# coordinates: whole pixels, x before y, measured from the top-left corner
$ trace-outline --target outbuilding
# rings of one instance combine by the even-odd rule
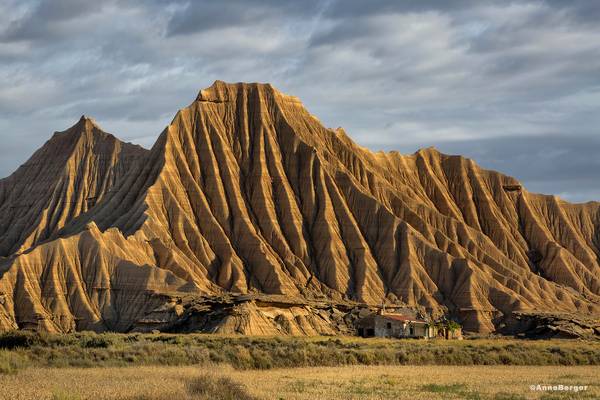
[[[358,322],[357,327],[358,335],[364,337],[378,337],[401,338],[429,338],[435,336],[434,327],[424,320],[406,315],[398,314],[376,313],[367,316]]]

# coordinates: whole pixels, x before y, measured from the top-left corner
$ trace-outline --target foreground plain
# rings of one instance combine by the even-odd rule
[[[230,399],[250,400],[255,399],[307,399],[314,400],[337,399],[491,399],[497,400],[520,399],[600,399],[600,367],[564,366],[549,367],[513,366],[352,366],[239,371],[226,366],[214,367],[187,366],[183,367],[147,366],[138,368],[32,368],[13,375],[0,376],[1,400],[50,399],[55,400],[112,399],[119,400]],[[577,393],[570,392],[552,393],[530,391],[530,385],[536,384],[588,385],[588,390]]]
[[[520,340],[505,338],[469,339],[460,341],[371,339],[351,337],[254,337],[196,334],[98,334],[87,332],[65,335],[53,335],[18,331],[0,334],[0,399],[49,399],[56,400],[115,399],[127,400],[262,399],[495,399],[525,399],[600,398],[600,342],[577,340]],[[588,390],[580,392],[534,392],[529,387],[537,384],[585,385]]]

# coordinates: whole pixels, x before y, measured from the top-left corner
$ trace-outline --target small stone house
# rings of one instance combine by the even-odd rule
[[[436,333],[433,326],[430,326],[427,321],[401,314],[374,313],[365,317],[358,322],[357,327],[358,335],[362,337],[378,337],[401,338],[427,338],[434,337]]]

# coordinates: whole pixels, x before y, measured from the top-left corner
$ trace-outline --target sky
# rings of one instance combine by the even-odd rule
[[[443,152],[471,157],[483,166],[517,177],[531,191],[558,195],[574,203],[600,199],[600,0],[561,1],[377,0],[199,0],[93,0],[0,0],[0,177],[8,176],[54,133],[72,126],[83,114],[93,117],[106,132],[149,148],[178,110],[190,104],[199,91],[218,79],[231,82],[270,82],[281,91],[299,97],[310,112],[331,128],[342,126],[357,143],[375,150],[397,150],[406,154],[431,145]]]

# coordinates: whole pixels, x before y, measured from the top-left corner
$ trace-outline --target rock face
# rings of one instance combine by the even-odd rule
[[[506,319],[506,322],[499,331],[506,334],[529,338],[577,338],[592,339],[597,338],[600,333],[600,320],[583,316],[575,316],[570,314],[550,313],[536,312],[528,313],[514,312],[511,317]]]
[[[0,264],[0,328],[129,330],[167,304],[158,299],[170,293],[213,295],[224,293],[260,293],[296,298],[379,304],[384,300],[418,307],[431,313],[449,313],[461,320],[466,330],[492,332],[513,312],[548,311],[586,315],[600,314],[600,203],[569,204],[556,197],[530,194],[514,178],[479,168],[473,161],[427,149],[406,156],[395,153],[374,153],[353,143],[343,130],[327,129],[294,98],[263,84],[228,84],[217,81],[188,107],[180,110],[149,153],[113,141],[110,161],[94,165],[91,147],[82,146],[87,162],[77,157],[67,175],[71,184],[52,184],[47,176],[29,172],[35,164],[20,169],[0,184],[0,244],[6,258]],[[3,210],[19,202],[26,187],[34,195],[18,218]],[[244,305],[252,321],[260,321],[264,312]],[[83,122],[60,136],[66,148],[78,148],[67,135]],[[247,329],[252,332],[273,331],[259,323]],[[31,160],[49,157],[43,147]],[[284,318],[293,319],[304,312],[294,309]],[[241,322],[233,318],[226,331]],[[56,200],[55,192],[66,194]]]
[[[169,296],[163,305],[148,313],[134,324],[132,331],[141,332],[163,331],[170,332],[198,332],[253,335],[284,335],[305,336],[342,334],[347,335],[355,334],[354,323],[359,318],[358,314],[371,311],[366,307],[343,305],[336,307],[325,302],[308,301],[301,299],[275,295],[257,295],[191,296]]]
[[[90,119],[83,116],[74,126],[63,132],[58,132],[23,165],[10,177],[0,180],[0,256],[7,256],[30,248],[40,242],[47,239],[74,218],[92,208],[95,204],[103,199],[112,188],[121,183],[126,173],[144,158],[147,151],[138,146],[121,142],[112,135],[105,133]]]

